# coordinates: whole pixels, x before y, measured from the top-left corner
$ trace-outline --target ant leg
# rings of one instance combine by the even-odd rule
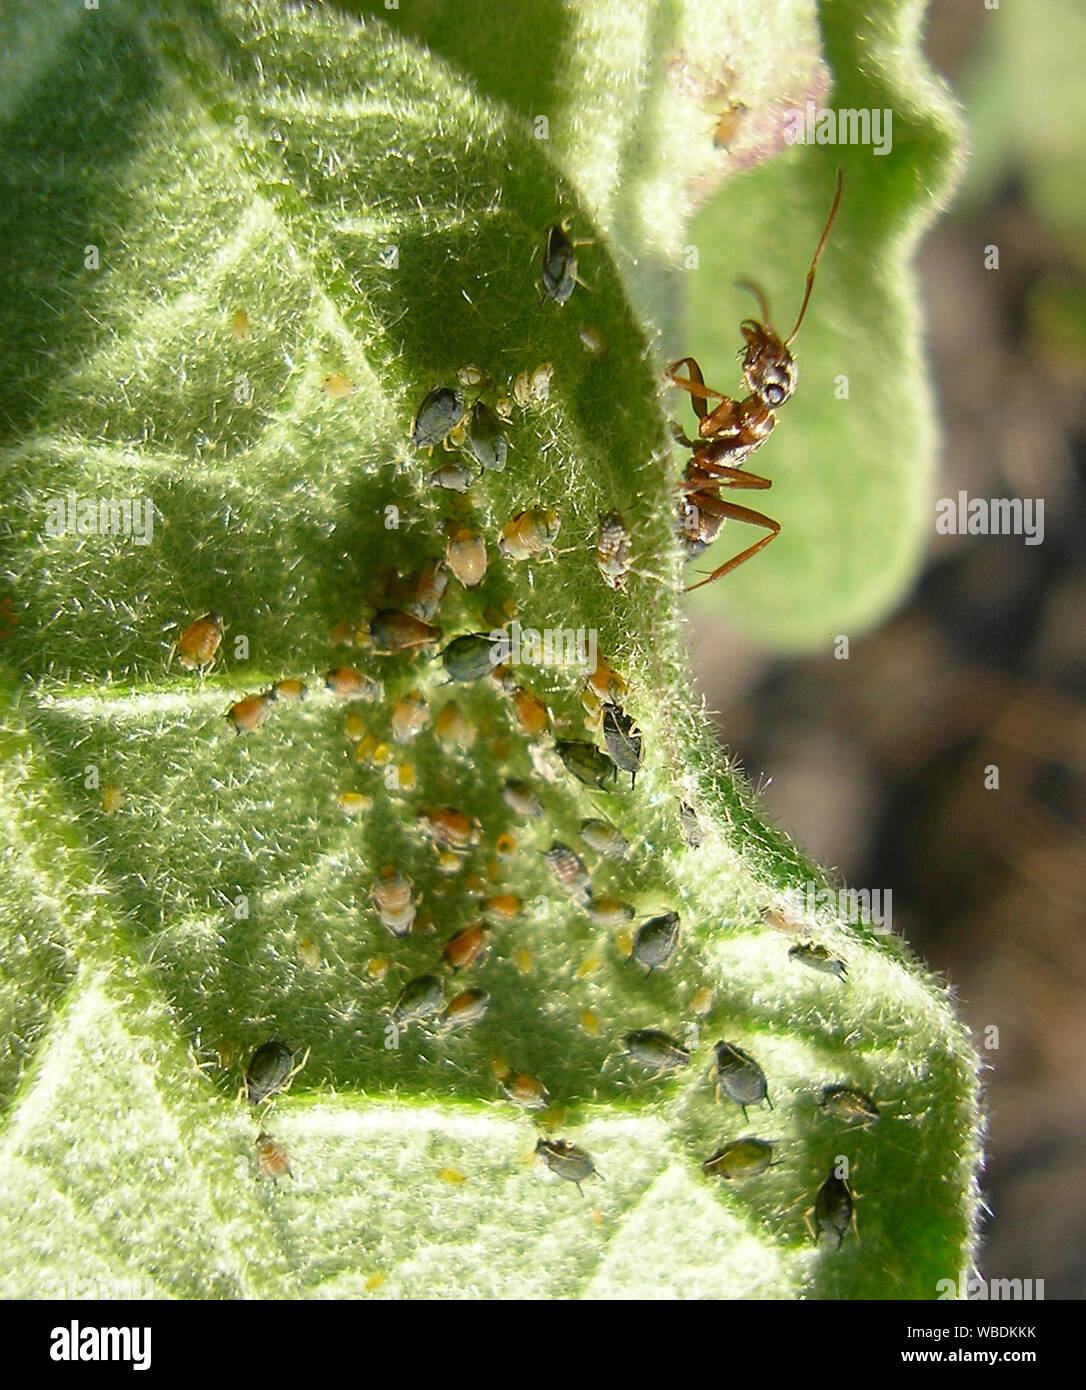
[[[710,474],[711,480],[699,484],[699,491],[708,492],[714,485],[729,488],[763,490],[772,487],[772,481],[762,476],[729,466],[713,463],[705,472]],[[691,462],[698,467],[696,456]]]
[[[726,395],[705,385],[703,374],[696,360],[691,357],[685,357],[677,361],[670,366],[667,373],[673,384],[688,392],[691,396],[694,409],[700,420],[708,414],[706,399],[713,398],[728,400]],[[678,368],[686,368],[690,377],[678,377],[674,375]]]
[[[686,593],[714,582],[733,570],[764,548],[780,531],[780,524],[760,512],[740,505],[719,500],[714,513],[725,519],[734,519],[767,528],[767,534],[759,539],[697,583],[687,587]]]

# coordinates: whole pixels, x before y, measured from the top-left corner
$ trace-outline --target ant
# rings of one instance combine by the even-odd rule
[[[751,290],[758,300],[764,322],[746,318],[739,327],[746,344],[741,369],[749,394],[739,401],[706,386],[700,367],[692,356],[680,359],[667,370],[671,382],[689,393],[698,422],[698,440],[692,441],[676,426],[676,439],[694,452],[684,474],[682,535],[690,556],[700,554],[713,542],[727,518],[766,527],[767,533],[687,590],[713,583],[763,549],[780,532],[780,524],[759,511],[726,501],[719,495],[724,488],[767,489],[773,485],[769,479],[741,471],[746,458],[764,443],[776,423],[775,413],[793,394],[797,379],[795,361],[789,349],[803,321],[813,287],[817,264],[826,244],[839,207],[844,177],[838,168],[833,202],[808,272],[804,297],[795,325],[783,343],[771,325],[765,296],[757,286],[742,280],[738,286]],[[711,411],[705,402],[714,397],[720,402]],[[688,376],[675,375],[685,367]]]

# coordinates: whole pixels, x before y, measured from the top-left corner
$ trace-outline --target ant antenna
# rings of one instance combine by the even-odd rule
[[[748,290],[758,299],[762,315],[763,324],[767,331],[772,332],[767,301],[761,288],[752,282],[744,280],[735,281],[736,287]]]
[[[835,194],[825,226],[813,257],[807,277],[804,298],[795,324],[784,345],[789,346],[794,339],[802,323],[813,288],[816,268],[827,241],[837,213],[842,194],[843,180],[843,171],[838,167],[836,178]]]

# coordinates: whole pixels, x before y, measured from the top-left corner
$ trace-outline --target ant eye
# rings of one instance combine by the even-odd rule
[[[782,403],[785,397],[784,389],[778,385],[769,385],[766,389],[766,399],[770,405],[778,405]]]

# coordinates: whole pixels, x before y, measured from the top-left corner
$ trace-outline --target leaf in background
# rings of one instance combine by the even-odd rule
[[[794,897],[822,881],[725,768],[692,697],[681,651],[673,460],[645,339],[602,238],[580,255],[595,292],[541,306],[536,282],[543,229],[565,211],[592,225],[528,132],[421,49],[371,21],[360,29],[319,11],[269,12],[222,2],[42,22],[28,6],[8,14],[2,287],[9,310],[2,429],[5,720],[3,1026],[6,1043],[0,1163],[9,1295],[36,1295],[66,1273],[152,1279],[159,1296],[441,1295],[456,1287],[496,1295],[928,1296],[970,1256],[976,1219],[976,1060],[947,998],[899,948]],[[450,687],[431,656],[334,647],[328,628],[362,618],[391,578],[439,557],[450,518],[486,537],[490,569],[477,590],[451,583],[439,617],[447,637],[491,628],[496,611],[542,629],[587,628],[625,679],[647,753],[635,787],[585,789],[555,759],[551,734],[531,735],[494,681]],[[425,393],[471,363],[492,377],[489,400],[544,363],[554,366],[549,395],[513,409],[508,465],[455,497],[427,485],[430,470],[462,454],[410,449],[411,421]],[[647,976],[626,958],[630,945],[561,894],[542,856],[555,839],[583,852],[595,893],[629,901],[639,921],[674,906],[684,925],[676,960]],[[554,1101],[540,1123],[590,1151],[604,1177],[580,1194],[529,1163],[540,1129],[499,1095],[497,1061],[544,1084]],[[388,1027],[399,990],[423,972],[491,994],[487,1018],[465,1031]],[[48,504],[71,490],[77,497],[154,499],[154,539],[47,532]],[[802,1217],[837,1153],[853,1161],[864,1243],[811,1244]],[[750,1115],[715,1099],[706,1067],[716,1037],[731,1037],[763,1061],[775,1109]],[[240,1066],[272,1035],[309,1054],[290,1092],[259,1117],[237,1096]],[[444,945],[499,891],[523,900],[515,922],[494,922],[491,957],[454,977],[439,963]],[[675,1081],[642,1077],[619,1057],[623,1033],[658,1026],[689,1040],[696,1059]],[[709,1182],[699,1165],[721,1142],[754,1128],[779,1144],[780,1163],[747,1183]],[[436,716],[455,698],[470,746],[390,739],[391,708],[418,687]],[[179,626],[211,608],[227,617],[221,662],[205,681],[164,665]],[[511,564],[497,553],[509,517],[536,504],[555,508],[563,523],[554,560]],[[548,705],[559,736],[592,739],[574,672],[519,666],[515,676]],[[604,586],[593,562],[598,515],[618,505],[631,528],[637,570],[623,594]],[[418,931],[395,941],[375,917],[370,888],[385,864],[409,873],[421,900]],[[802,928],[848,959],[848,982],[799,967],[761,909],[790,903]],[[417,826],[421,810],[450,804],[479,819],[484,842],[464,860],[442,863]],[[230,703],[284,675],[306,680],[309,699],[276,704],[264,728],[235,739],[222,717]],[[872,1132],[843,1127],[815,1105],[819,1085],[849,1081],[879,1096],[884,1116]],[[382,683],[379,698],[349,710],[322,689],[321,671],[351,661]],[[294,1181],[257,1181],[253,1140],[262,1123],[289,1152]],[[626,860],[603,860],[578,838],[588,816],[610,818],[632,845]],[[532,782],[545,808],[539,824],[516,818],[501,793],[509,777]],[[694,850],[679,831],[678,800],[695,803],[705,842]]]

